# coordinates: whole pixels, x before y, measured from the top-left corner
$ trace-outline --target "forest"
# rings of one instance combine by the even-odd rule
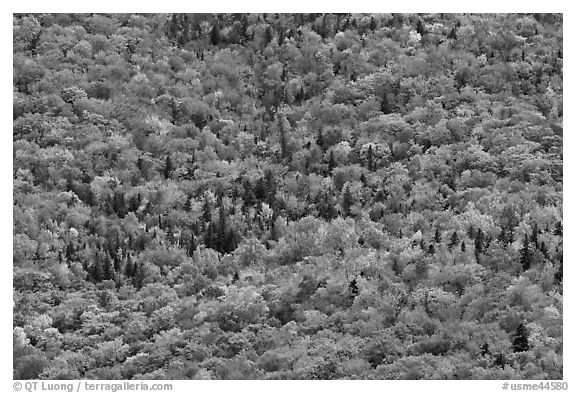
[[[559,14],[13,14],[13,379],[75,380],[312,379],[520,379],[559,380],[563,378],[563,232],[562,209],[563,177],[563,17]]]

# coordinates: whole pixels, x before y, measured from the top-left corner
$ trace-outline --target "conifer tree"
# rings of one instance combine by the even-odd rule
[[[247,178],[244,182],[244,187],[243,204],[246,209],[255,205],[257,200],[251,183]]]
[[[212,208],[210,203],[207,197],[205,197],[204,200],[202,210],[202,217],[204,224],[206,224],[210,222],[212,218]]]
[[[529,334],[526,326],[521,322],[516,329],[512,337],[512,344],[514,352],[524,352],[529,350],[529,345],[528,338]]]
[[[332,149],[330,152],[329,158],[328,167],[329,172],[333,172],[332,171],[336,166],[336,164],[333,151]]]
[[[265,30],[263,43],[264,47],[268,46],[268,44],[272,41],[273,37],[272,30],[269,25]]]
[[[107,252],[103,255],[102,260],[102,269],[103,279],[108,280],[114,279],[113,278],[114,273],[113,270],[113,264],[110,256]]]
[[[440,244],[441,243],[441,239],[438,227],[435,231],[434,237],[434,241],[436,244]]]
[[[449,245],[449,249],[451,249],[459,243],[459,237],[456,231],[455,230],[451,236],[451,239]]]
[[[170,178],[173,170],[173,164],[170,155],[167,155],[165,160],[165,164],[163,173],[165,178],[168,179]]]
[[[342,207],[345,218],[346,217],[350,215],[350,209],[353,205],[354,203],[354,199],[351,192],[350,187],[347,185],[344,189],[344,191],[342,197]]]
[[[536,248],[539,246],[538,237],[541,232],[536,223],[535,223],[532,228],[531,238],[530,239]]]
[[[359,291],[359,289],[357,285],[357,281],[355,277],[349,284],[349,288],[353,296],[354,296],[358,295]]]
[[[91,275],[92,277],[95,282],[100,282],[103,280],[104,276],[102,264],[99,257],[97,256],[94,260],[94,261],[91,268]]]
[[[220,30],[218,22],[216,22],[213,26],[211,31],[210,34],[210,41],[212,45],[217,46],[220,42]]]
[[[196,240],[194,234],[191,234],[190,239],[188,243],[187,252],[187,256],[192,257],[194,252],[196,249]]]
[[[417,25],[416,28],[416,32],[422,36],[422,37],[427,34],[426,30],[423,23],[421,19],[418,19]]]
[[[563,236],[563,226],[561,222],[557,222],[556,225],[554,233],[557,236]]]
[[[525,271],[529,269],[531,266],[532,258],[532,254],[530,248],[530,242],[527,234],[525,234],[524,242],[523,243],[523,247],[520,251],[520,262],[522,266],[522,267]]]
[[[560,262],[559,263],[558,269],[555,274],[554,277],[556,283],[562,283],[563,279],[563,257],[562,253],[560,253],[559,258]]]
[[[124,271],[124,273],[126,276],[131,278],[134,277],[135,269],[135,265],[131,253],[129,253],[127,257],[125,266]]]
[[[478,258],[480,254],[484,253],[484,246],[485,238],[483,233],[481,229],[479,228],[476,233],[475,240],[474,238],[475,252],[476,258]]]
[[[494,365],[499,366],[503,369],[505,368],[506,362],[506,358],[504,354],[502,353],[498,353],[495,358]]]
[[[374,155],[372,145],[370,144],[368,149],[367,156],[367,162],[368,170],[372,172],[373,171],[375,170],[374,161]]]

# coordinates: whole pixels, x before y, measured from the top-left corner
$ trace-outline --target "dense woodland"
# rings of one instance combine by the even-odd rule
[[[562,16],[549,14],[464,15],[446,14],[18,14],[13,16],[13,199],[14,379],[562,379]]]

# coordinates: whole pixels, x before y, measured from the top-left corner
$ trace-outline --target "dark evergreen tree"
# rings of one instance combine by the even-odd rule
[[[237,245],[236,235],[234,230],[232,229],[234,228],[229,228],[227,232],[226,231],[225,239],[222,251],[226,253],[230,253],[234,251],[236,249]]]
[[[267,26],[264,33],[263,46],[266,47],[272,41],[273,37],[273,35],[272,30],[270,26]]]
[[[349,283],[349,287],[350,291],[354,297],[358,295],[359,291],[356,278],[355,278]]]
[[[126,259],[125,267],[124,269],[124,273],[126,276],[131,278],[134,277],[135,269],[135,263],[134,263],[132,255],[129,253]]]
[[[227,214],[223,206],[221,204],[219,208],[218,226],[216,236],[216,242],[215,246],[216,246],[218,251],[223,252],[227,251],[226,250],[227,233],[226,226]]]
[[[195,251],[197,246],[196,244],[196,240],[194,234],[191,234],[188,243],[187,252],[187,256],[192,257],[194,252]]]
[[[423,38],[427,33],[423,23],[421,19],[418,19],[417,25],[416,28],[416,32],[422,36]]]
[[[177,14],[173,13],[170,18],[170,22],[168,24],[168,36],[173,39],[175,39],[178,37],[178,33],[180,29],[178,18]]]
[[[539,246],[538,237],[541,232],[536,223],[535,223],[532,228],[531,238],[530,239],[536,248]]]
[[[541,243],[540,241],[539,249],[542,254],[544,258],[548,259],[549,257],[548,250],[544,241],[542,241]]]
[[[94,260],[94,261],[91,268],[91,275],[92,279],[96,282],[101,282],[104,278],[104,274],[102,264],[100,258],[97,256]]]
[[[393,111],[389,101],[388,95],[385,91],[385,93],[383,93],[380,99],[380,111],[385,114],[389,114],[393,113]]]
[[[65,254],[67,261],[71,262],[77,260],[76,253],[76,251],[72,243],[69,243],[66,247]]]
[[[165,178],[168,179],[170,178],[173,170],[174,169],[172,161],[170,155],[167,155],[165,161],[165,163],[163,173]]]
[[[275,181],[273,172],[271,170],[267,170],[265,176],[265,184],[266,192],[267,196],[266,201],[271,208],[274,208],[276,198],[277,186],[276,181]]]
[[[349,216],[351,212],[350,211],[351,208],[354,204],[354,199],[351,192],[350,187],[346,185],[343,192],[342,197],[342,209],[345,217]]]
[[[142,264],[135,264],[134,271],[134,277],[133,282],[136,289],[140,290],[142,287],[144,282],[145,276],[145,272],[144,268]]]
[[[285,119],[283,116],[278,116],[278,120],[277,122],[280,141],[281,153],[283,159],[289,158],[288,143],[288,138],[287,134],[288,130],[287,131],[284,125]]]
[[[204,243],[207,249],[208,248],[215,248],[214,241],[214,227],[212,222],[209,222],[209,223],[205,232],[204,237]]]
[[[300,105],[305,98],[305,94],[304,87],[305,86],[301,85],[299,90],[294,97],[296,102]]]
[[[218,22],[216,22],[213,26],[210,33],[210,43],[215,46],[219,45],[221,39],[220,34],[220,30]]]
[[[371,32],[374,32],[377,27],[377,24],[374,18],[375,17],[371,17],[369,25],[369,28]]]
[[[524,242],[523,243],[523,247],[520,251],[520,262],[522,266],[522,267],[525,271],[527,270],[531,267],[532,259],[532,253],[530,249],[530,242],[527,234],[525,234]]]
[[[255,194],[251,183],[247,178],[244,182],[244,187],[243,204],[245,208],[253,207],[256,203],[257,202]]]
[[[209,224],[207,223],[211,222],[212,216],[212,207],[207,197],[205,197],[204,200],[202,210],[202,215],[203,223],[205,224]]]
[[[505,368],[506,362],[506,358],[504,354],[502,353],[498,353],[495,358],[494,363],[495,366],[499,366],[503,369]]]
[[[528,339],[529,335],[528,331],[526,327],[523,323],[520,323],[516,329],[512,337],[512,345],[514,352],[525,352],[529,350],[529,344]]]
[[[331,149],[329,157],[328,168],[329,172],[333,172],[332,171],[337,165],[335,161],[334,154],[332,150]]]
[[[562,253],[559,253],[559,265],[557,270],[554,276],[556,283],[562,283],[563,279],[563,257]]]
[[[455,40],[456,38],[457,40],[457,32],[458,26],[454,26],[450,31],[448,35],[447,34],[447,38]]]
[[[449,247],[450,250],[457,245],[460,241],[459,237],[456,231],[455,230],[451,236],[450,242],[448,247]]]
[[[114,275],[113,266],[112,260],[109,254],[106,251],[102,257],[102,267],[103,279],[108,280],[109,280],[113,279]]]
[[[319,129],[318,132],[317,136],[316,143],[321,149],[323,151],[325,151],[326,150],[324,138],[321,129]]]
[[[367,156],[367,164],[368,170],[372,172],[373,171],[375,170],[374,159],[374,155],[373,151],[372,144],[370,144],[368,149]]]
[[[191,195],[187,197],[186,202],[184,206],[184,210],[187,211],[191,211],[192,207],[192,204],[193,198]]]
[[[264,179],[265,178],[261,177],[256,181],[256,183],[254,187],[254,196],[260,201],[266,201],[266,189]]]
[[[435,231],[434,237],[434,241],[436,244],[440,244],[441,243],[441,239],[438,227]]]
[[[554,233],[557,236],[563,236],[563,226],[561,222],[557,222],[556,225]]]
[[[475,250],[475,254],[478,259],[478,256],[484,252],[484,246],[485,238],[484,234],[480,228],[476,231],[476,235],[474,239]]]
[[[114,253],[113,258],[112,257],[114,270],[116,272],[120,272],[122,269],[122,262],[120,256],[117,254],[119,253]]]

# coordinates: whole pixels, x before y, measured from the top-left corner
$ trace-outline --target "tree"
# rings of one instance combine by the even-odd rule
[[[202,217],[204,225],[205,225],[211,222],[212,218],[212,207],[208,197],[205,197],[203,202],[202,213]]]
[[[243,203],[244,207],[247,208],[254,206],[257,202],[254,189],[253,188],[252,183],[247,179],[246,178],[243,184],[244,188]]]
[[[531,241],[537,249],[539,246],[539,244],[538,237],[540,233],[540,229],[539,229],[537,224],[535,223],[532,228],[531,238],[530,239]]]
[[[172,172],[174,169],[172,161],[170,155],[167,155],[165,161],[164,169],[163,173],[165,178],[168,179],[171,177]]]
[[[220,36],[220,29],[219,24],[217,21],[213,26],[210,33],[210,43],[214,46],[215,46],[219,45],[221,37]]]
[[[351,292],[353,297],[357,296],[359,292],[359,288],[358,287],[356,278],[354,278],[349,284],[349,288]]]
[[[458,234],[457,234],[455,230],[451,236],[450,242],[448,247],[451,249],[459,243],[460,241]]]
[[[332,151],[331,149],[329,157],[328,168],[329,172],[333,172],[332,171],[337,165],[335,161],[333,149]]]
[[[270,26],[267,26],[264,33],[264,38],[263,43],[264,47],[268,46],[268,44],[272,41],[273,37],[272,30]]]
[[[514,352],[525,352],[529,350],[529,344],[528,339],[529,335],[528,331],[526,327],[523,323],[520,323],[516,329],[512,337],[512,344]]]
[[[290,126],[286,119],[282,114],[277,120],[280,140],[280,143],[282,158],[285,159],[289,158],[289,154],[287,128]]]
[[[136,266],[135,264],[131,253],[129,253],[126,259],[124,274],[128,277],[133,278],[135,274],[135,270]]]
[[[195,237],[193,233],[190,234],[190,239],[188,243],[187,252],[187,256],[192,257],[194,252],[196,249],[197,248],[196,241]]]
[[[345,217],[349,216],[351,212],[350,210],[353,205],[354,205],[355,201],[351,190],[349,185],[346,185],[343,190],[341,206]]]
[[[524,239],[523,243],[523,247],[520,251],[520,263],[522,267],[525,271],[529,269],[531,267],[532,261],[532,253],[530,247],[530,241],[527,234],[526,233]]]
[[[503,369],[505,369],[506,362],[506,358],[504,354],[502,353],[498,353],[495,358],[494,363],[494,365],[499,366]]]
[[[101,261],[99,257],[96,257],[92,265],[91,270],[91,275],[94,281],[97,282],[101,282],[104,278],[104,273]]]
[[[484,252],[485,242],[485,237],[483,232],[479,227],[474,238],[475,251],[475,255],[478,260],[479,256],[480,255]]]
[[[441,243],[441,239],[438,227],[435,231],[434,237],[434,241],[436,244],[440,244]]]
[[[421,19],[418,19],[418,20],[416,28],[416,32],[422,36],[422,37],[427,34],[427,32]]]
[[[561,222],[559,220],[556,224],[555,230],[554,233],[557,236],[563,236],[563,226]]]
[[[371,172],[375,170],[374,159],[374,155],[372,147],[372,144],[370,144],[370,145],[367,152],[367,166],[369,171],[371,171]]]

